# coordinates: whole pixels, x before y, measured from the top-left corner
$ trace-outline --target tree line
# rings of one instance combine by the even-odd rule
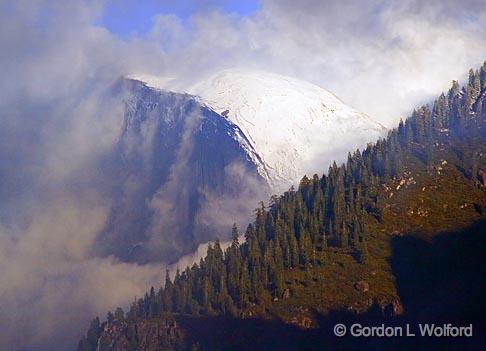
[[[244,231],[245,242],[240,243],[238,239],[240,235],[238,228],[233,225],[231,245],[223,252],[219,240],[208,246],[207,255],[197,264],[177,272],[173,280],[167,274],[164,286],[156,291],[153,287],[144,297],[134,301],[126,315],[121,309],[108,314],[107,320],[157,317],[163,313],[185,313],[193,315],[229,315],[238,316],[250,306],[281,298],[285,295],[284,272],[290,269],[304,269],[326,263],[326,249],[332,247],[350,251],[362,263],[368,258],[364,220],[365,215],[380,218],[379,201],[379,186],[402,174],[408,155],[412,154],[428,165],[434,165],[441,146],[452,138],[462,138],[484,132],[486,105],[486,61],[479,70],[469,72],[468,82],[462,88],[455,80],[447,93],[440,95],[433,103],[414,110],[410,117],[388,133],[387,137],[367,146],[363,151],[358,150],[348,154],[347,161],[339,166],[334,162],[324,176],[303,177],[297,189],[292,188],[280,196],[272,196],[269,206],[262,203],[255,211],[255,220]],[[92,322],[87,335],[80,341],[79,350],[94,350],[93,342],[102,330],[98,317]],[[472,177],[477,177],[478,168],[473,165]]]

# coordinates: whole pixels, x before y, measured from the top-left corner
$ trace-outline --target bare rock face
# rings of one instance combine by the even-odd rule
[[[93,249],[100,256],[114,256],[123,261],[142,263],[161,261],[172,262],[196,249],[198,244],[213,240],[217,237],[223,240],[229,239],[231,225],[220,219],[226,213],[231,213],[232,221],[248,222],[257,198],[266,198],[267,184],[258,171],[249,142],[238,127],[190,96],[151,89],[139,82],[128,80],[121,80],[114,93],[124,101],[125,107],[121,119],[123,127],[118,140],[103,156],[100,162],[98,178],[95,183],[99,190],[113,204],[105,227],[100,232]],[[228,201],[223,199],[239,199],[239,201]]]
[[[369,283],[363,280],[364,281],[360,281],[354,284],[354,288],[360,292],[364,293],[369,291]]]
[[[184,339],[184,332],[177,324],[175,320],[169,318],[165,319],[159,318],[158,319],[131,321],[118,321],[105,325],[104,329],[98,340],[96,351],[122,351],[155,350],[182,350],[187,349]]]
[[[403,312],[403,307],[399,301],[397,300],[393,300],[393,301],[386,305],[382,307],[383,313],[386,317],[393,317],[401,315]]]
[[[302,329],[310,329],[316,327],[315,323],[310,317],[306,316],[299,316],[301,315],[293,317],[292,318],[289,322],[297,326]]]

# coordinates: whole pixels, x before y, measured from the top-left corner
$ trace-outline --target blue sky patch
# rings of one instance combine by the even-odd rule
[[[100,25],[106,28],[111,32],[121,37],[125,37],[143,35],[151,29],[153,17],[158,14],[175,14],[184,21],[195,13],[218,9],[223,12],[232,13],[236,13],[242,16],[247,16],[259,9],[259,0],[145,0],[141,1],[133,0],[110,0],[106,5],[102,16],[99,22]]]

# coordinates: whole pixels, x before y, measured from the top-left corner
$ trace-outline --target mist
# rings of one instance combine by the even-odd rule
[[[103,154],[117,142],[123,127],[123,103],[109,95],[110,88],[122,76],[139,73],[176,77],[188,85],[218,70],[233,67],[257,68],[308,80],[335,93],[348,104],[368,114],[386,126],[394,126],[400,117],[405,117],[413,107],[448,88],[451,80],[466,77],[467,69],[482,63],[486,50],[486,8],[483,1],[370,1],[365,4],[361,1],[262,1],[259,10],[248,16],[222,12],[212,6],[208,11],[201,4],[187,20],[170,13],[155,14],[149,33],[122,38],[102,27],[99,20],[105,8],[104,1],[39,1],[0,1],[0,188],[0,316],[3,328],[0,332],[0,348],[11,350],[73,350],[91,318],[119,306],[126,307],[137,296],[142,296],[152,284],[157,287],[163,282],[165,265],[124,263],[111,256],[102,258],[92,254],[97,235],[105,227],[112,203],[98,189],[99,169]],[[221,219],[226,226],[249,218],[255,195],[249,186],[240,203],[224,216],[214,216],[235,200],[206,194],[207,208],[197,220],[204,223]],[[206,248],[202,246],[195,254],[187,256],[177,264],[180,268],[197,260]],[[226,170],[236,181],[246,175],[236,163]],[[170,198],[158,197],[150,204],[162,213]],[[160,223],[152,223],[154,231]]]

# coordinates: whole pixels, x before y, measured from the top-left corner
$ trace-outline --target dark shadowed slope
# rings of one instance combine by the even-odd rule
[[[123,132],[111,153],[106,155],[100,168],[101,185],[113,202],[111,214],[105,231],[100,235],[96,249],[103,255],[114,254],[122,260],[144,262],[159,260],[169,262],[195,249],[199,243],[211,240],[228,232],[232,222],[221,220],[221,212],[244,222],[248,220],[249,207],[250,199],[253,207],[254,199],[267,194],[266,186],[247,153],[237,140],[241,133],[238,127],[216,113],[201,105],[191,96],[150,89],[138,81],[121,80],[114,91],[125,103],[125,110]],[[228,203],[223,210],[214,202],[236,197],[242,199],[238,204]]]

